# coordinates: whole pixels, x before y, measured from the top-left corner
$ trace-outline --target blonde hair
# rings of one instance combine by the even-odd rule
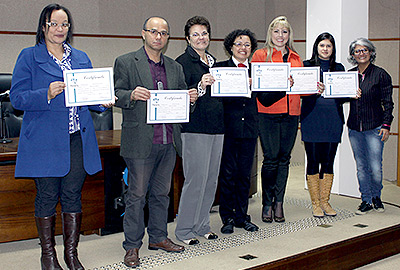
[[[272,32],[277,26],[281,26],[288,29],[289,31],[289,38],[286,44],[286,46],[290,48],[292,51],[296,52],[295,48],[294,47],[293,36],[293,32],[292,28],[290,24],[285,16],[278,16],[272,21],[268,27],[267,32],[265,47],[267,50],[267,57],[266,61],[272,61],[272,57],[273,49],[275,46],[272,41]]]

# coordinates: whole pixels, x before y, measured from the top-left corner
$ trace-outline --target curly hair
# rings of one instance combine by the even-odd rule
[[[255,34],[248,29],[236,29],[227,35],[224,40],[224,46],[229,55],[232,55],[232,47],[236,38],[240,36],[247,36],[250,38],[251,44],[251,53],[253,53],[257,48],[257,40]]]

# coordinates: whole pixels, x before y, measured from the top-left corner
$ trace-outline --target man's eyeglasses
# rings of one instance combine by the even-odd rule
[[[194,38],[199,38],[201,35],[201,37],[205,37],[209,35],[210,34],[206,31],[202,32],[201,34],[197,32],[192,33],[194,34],[189,35]]]
[[[161,37],[165,37],[169,36],[169,33],[166,31],[160,31],[160,32],[154,29],[143,29],[144,31],[149,32],[152,36],[157,37],[159,33]]]
[[[369,50],[365,48],[363,49],[358,49],[354,51],[354,54],[357,55],[362,54],[360,53],[367,54],[369,53]]]
[[[249,43],[245,43],[237,42],[232,44],[235,46],[240,47],[244,46],[246,49],[251,47],[251,44]]]
[[[62,23],[50,22],[46,22],[46,26],[47,25],[52,28],[57,29],[60,25],[62,29],[67,29],[72,25],[69,23],[64,23],[66,22]]]

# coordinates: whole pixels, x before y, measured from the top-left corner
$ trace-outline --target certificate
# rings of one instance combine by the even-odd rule
[[[111,68],[100,68],[86,69],[66,70],[63,72],[64,80],[66,87],[64,91],[65,93],[65,102],[67,107],[78,106],[104,104],[115,102],[113,74],[113,69]]]
[[[150,90],[151,96],[147,103],[147,124],[173,123],[180,123],[189,122],[190,104],[190,97],[187,90]]]
[[[229,67],[222,67],[218,68],[210,68],[210,74],[214,77],[215,81],[211,87],[211,96],[234,97],[251,97],[251,93],[249,85],[249,77],[247,68]]]
[[[290,63],[261,63],[252,63],[252,91],[290,91],[290,83],[289,79],[290,75]]]
[[[319,80],[320,74],[320,67],[298,67],[292,68],[290,72],[292,77],[294,81],[294,85],[291,88],[286,94],[313,94],[318,93],[318,89],[317,84]]]
[[[352,97],[356,97],[357,89],[358,91],[359,85],[358,72],[354,71],[349,72],[323,72],[323,79],[325,87],[325,90],[323,94],[324,98],[337,98]]]

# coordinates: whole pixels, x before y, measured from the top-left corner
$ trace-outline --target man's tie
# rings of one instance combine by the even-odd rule
[[[242,63],[240,63],[239,62],[238,67],[245,67],[247,66]]]

